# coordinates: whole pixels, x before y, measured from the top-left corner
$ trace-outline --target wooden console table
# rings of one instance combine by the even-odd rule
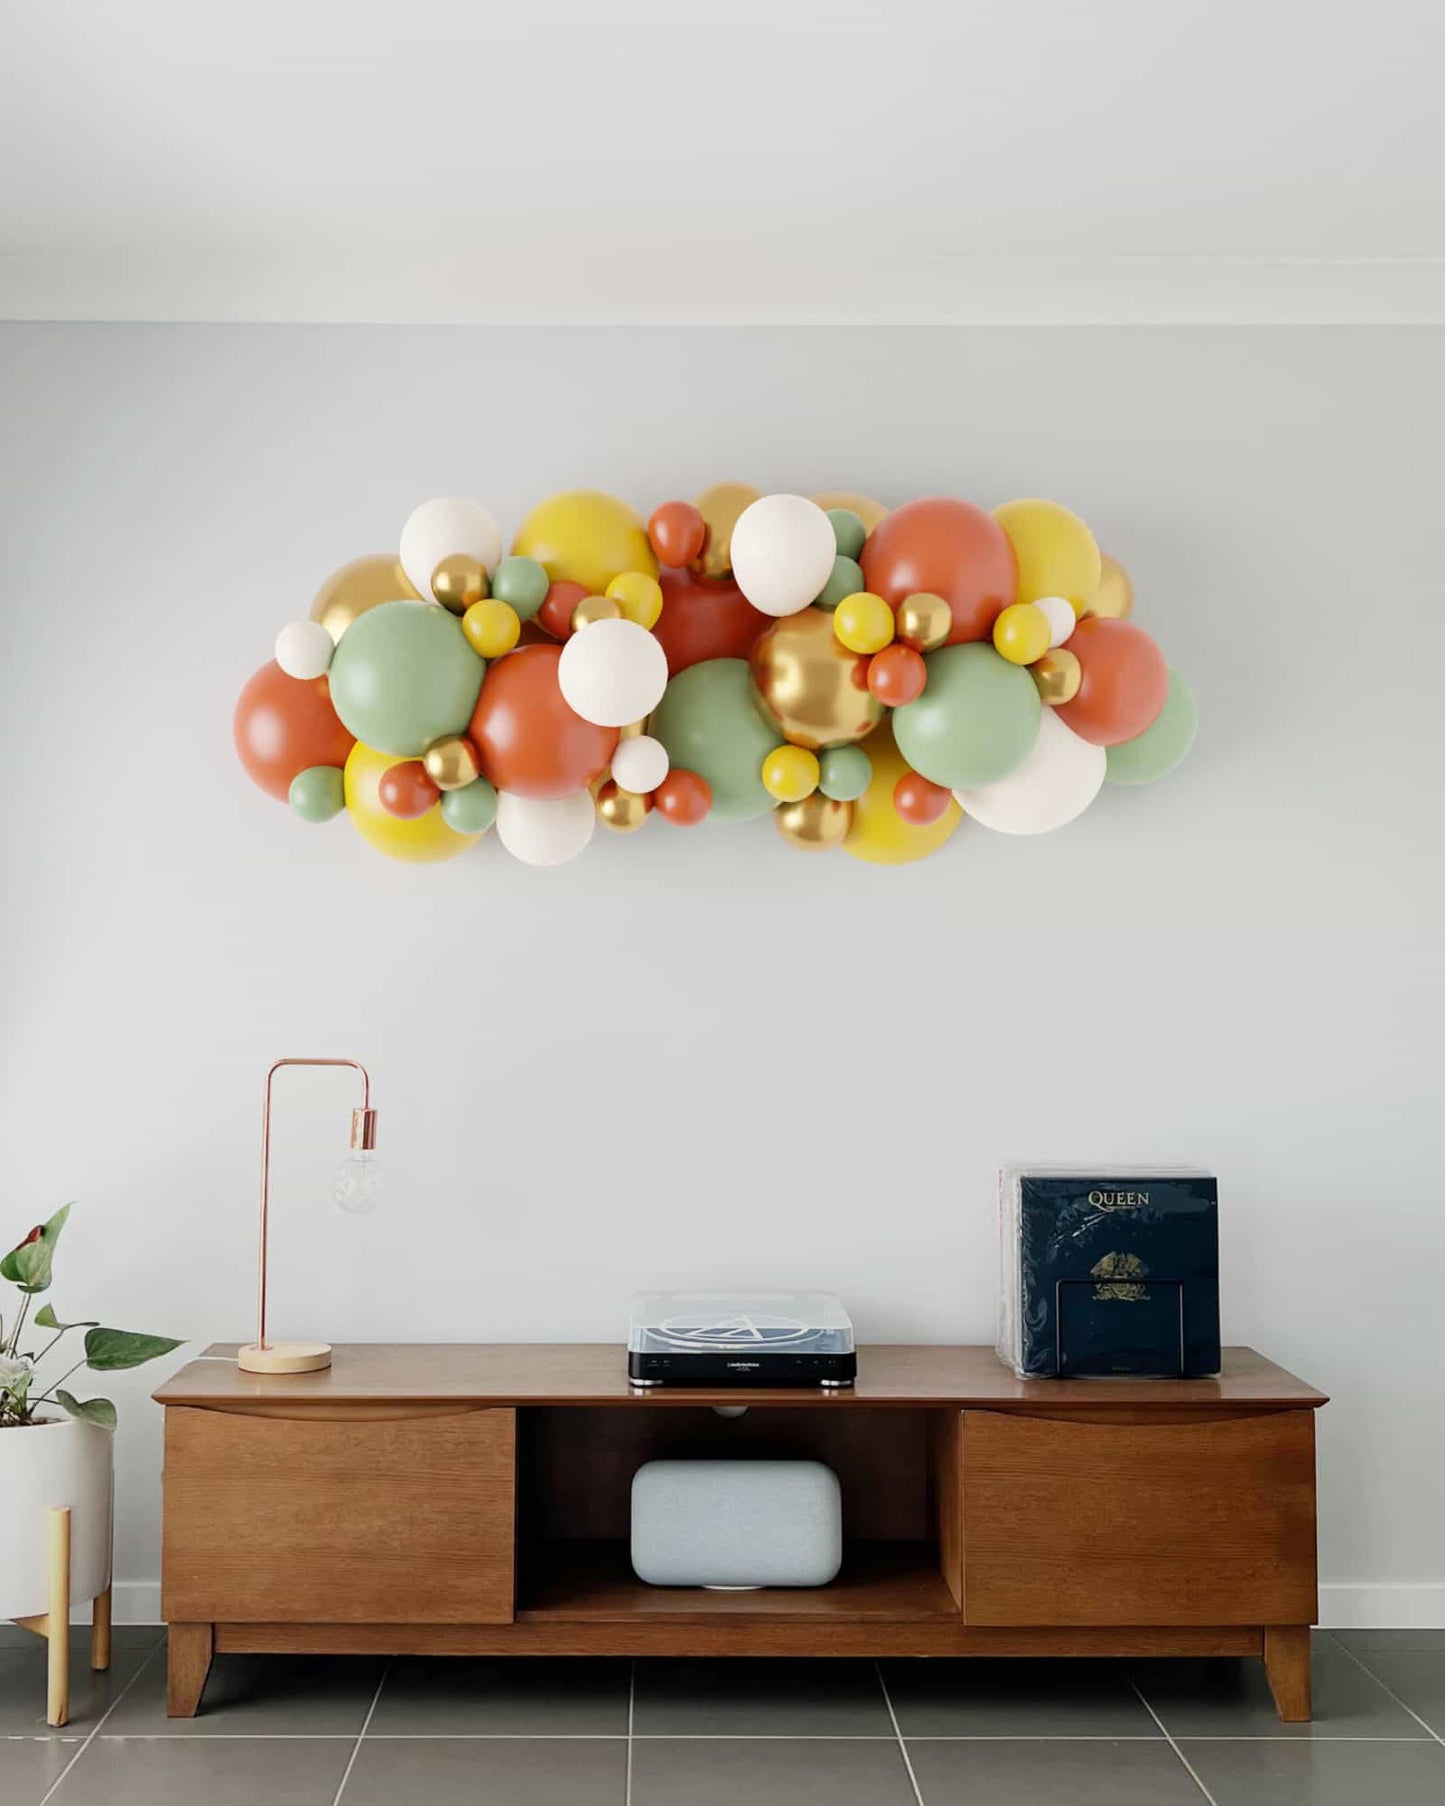
[[[330,1370],[290,1377],[245,1374],[222,1346],[184,1367],[154,1395],[165,1408],[163,1612],[169,1626],[169,1713],[196,1713],[214,1651],[600,1655],[1260,1655],[1282,1719],[1310,1717],[1309,1628],[1316,1616],[1314,1413],[1325,1397],[1248,1349],[1228,1349],[1217,1380],[1018,1380],[984,1347],[897,1346],[864,1348],[851,1391],[631,1390],[615,1345],[358,1345],[337,1347]],[[792,1454],[827,1461],[842,1481],[847,1546],[841,1576],[827,1588],[734,1593],[652,1588],[633,1577],[626,1554],[631,1476],[643,1461],[662,1455]],[[744,1417],[720,1419],[710,1405],[749,1405]]]

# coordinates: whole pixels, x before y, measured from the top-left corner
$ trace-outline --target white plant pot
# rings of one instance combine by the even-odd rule
[[[71,1513],[71,1604],[80,1604],[92,1599],[110,1584],[112,1551],[113,1433],[76,1419],[45,1419],[30,1425],[0,1427],[0,1620],[42,1615],[48,1608],[47,1513],[49,1507],[68,1507]]]

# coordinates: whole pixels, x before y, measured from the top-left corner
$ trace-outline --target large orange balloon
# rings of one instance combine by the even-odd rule
[[[1056,707],[1056,715],[1073,733],[1097,745],[1108,746],[1131,740],[1149,728],[1163,709],[1169,691],[1169,672],[1164,656],[1153,640],[1130,620],[1089,617],[1079,622],[1068,642],[1068,650],[1076,655],[1081,668],[1080,686],[1072,701]]]
[[[949,603],[953,621],[948,644],[987,639],[999,613],[1016,599],[1018,561],[1003,528],[984,510],[958,498],[934,497],[911,501],[887,515],[873,530],[864,547],[861,562],[867,589],[881,596],[895,608],[909,595],[927,591],[941,596]]]
[[[662,612],[652,630],[667,655],[669,677],[700,662],[718,658],[746,658],[762,632],[773,624],[773,618],[753,608],[732,579],[704,579],[685,569],[663,568],[659,578],[664,598]]]
[[[482,773],[497,789],[536,799],[561,798],[586,787],[607,769],[619,739],[619,729],[591,724],[575,713],[562,696],[557,675],[563,649],[551,644],[521,647],[488,666],[468,732],[480,755]]]
[[[232,718],[235,747],[246,772],[259,787],[282,802],[287,801],[292,780],[302,771],[314,766],[344,767],[355,738],[341,723],[330,700],[328,678],[298,679],[288,676],[273,659],[261,667],[244,686]]]

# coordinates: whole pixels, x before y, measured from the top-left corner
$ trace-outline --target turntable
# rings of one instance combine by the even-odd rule
[[[660,1291],[634,1295],[628,1346],[628,1376],[634,1385],[845,1388],[855,1381],[857,1362],[852,1324],[839,1298],[826,1292],[700,1292]]]

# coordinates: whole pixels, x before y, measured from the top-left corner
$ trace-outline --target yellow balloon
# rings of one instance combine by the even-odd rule
[[[500,658],[515,647],[519,638],[521,623],[516,611],[508,604],[495,598],[486,598],[471,603],[462,618],[463,632],[475,651],[486,659]]]
[[[996,619],[993,631],[993,646],[1005,660],[1018,665],[1031,665],[1049,649],[1051,629],[1047,615],[1032,602],[1016,603],[1005,608]]]
[[[655,577],[658,567],[642,519],[626,502],[603,492],[579,490],[555,495],[536,506],[523,522],[512,545],[512,555],[529,557],[544,565],[551,580],[580,583],[589,593],[602,594],[618,573],[636,571]]]
[[[1113,558],[1105,553],[1101,559],[1102,570],[1099,584],[1082,612],[1087,615],[1109,619],[1127,619],[1132,612],[1134,599],[1133,584],[1128,572]]]
[[[387,601],[402,599],[419,600],[416,591],[404,574],[394,553],[365,555],[340,568],[329,577],[318,592],[310,610],[310,618],[322,624],[336,642],[360,614]]]
[[[889,511],[884,505],[869,497],[855,492],[833,491],[813,494],[809,499],[826,511],[834,509],[846,509],[858,515],[868,533],[872,532]]]
[[[663,592],[656,578],[641,571],[628,571],[620,574],[607,585],[605,594],[620,605],[624,617],[645,628],[650,630],[659,618],[663,607]]]
[[[1050,595],[1065,597],[1079,614],[1100,585],[1101,555],[1092,533],[1080,517],[1055,502],[1037,499],[1021,499],[994,508],[993,517],[1002,526],[1013,547],[1018,561],[1017,602],[1033,602]]]
[[[801,747],[786,743],[774,749],[763,761],[761,775],[764,786],[775,799],[785,803],[799,802],[813,793],[818,788],[821,772],[819,760],[813,752]]]
[[[895,622],[892,610],[882,597],[867,591],[861,591],[842,598],[833,612],[833,626],[836,637],[845,648],[860,655],[870,655],[890,644],[894,636]]]
[[[956,801],[951,801],[940,819],[928,825],[916,825],[903,820],[893,806],[893,792],[900,777],[910,768],[896,748],[890,724],[886,721],[862,745],[872,764],[872,777],[866,791],[853,803],[853,820],[843,844],[845,851],[861,861],[889,865],[905,864],[920,860],[938,849],[952,836],[964,814]]]
[[[439,802],[421,816],[407,820],[390,815],[382,805],[377,791],[384,772],[403,761],[358,742],[352,747],[344,769],[344,793],[347,812],[358,831],[371,846],[392,858],[409,862],[436,862],[449,858],[475,844],[482,836],[457,834],[442,817]]]

